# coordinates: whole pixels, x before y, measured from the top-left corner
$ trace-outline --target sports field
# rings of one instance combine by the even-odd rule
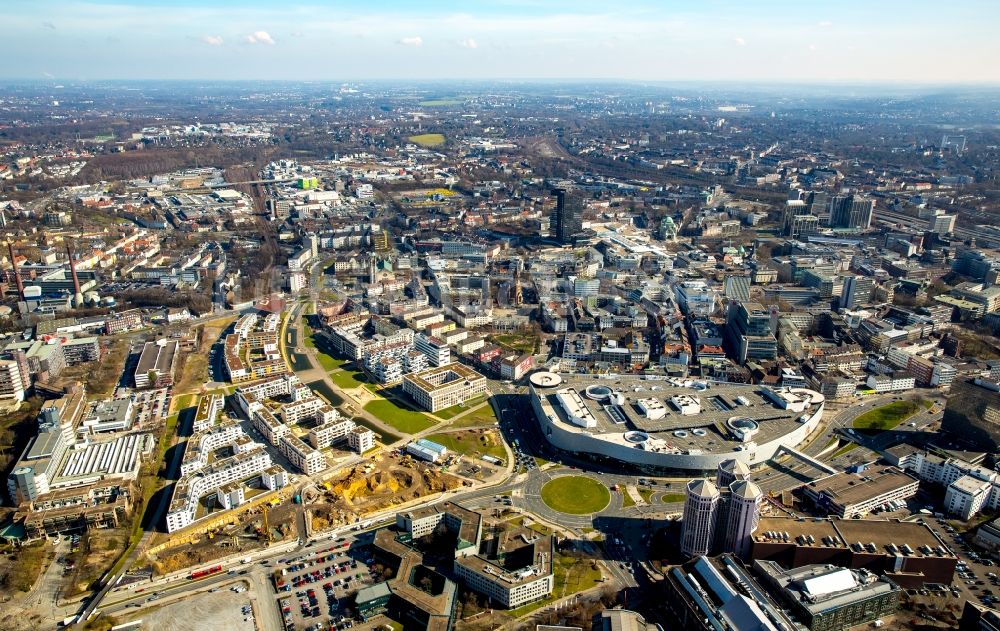
[[[426,134],[421,134],[409,137],[409,141],[423,147],[436,147],[445,143],[445,135],[438,133],[428,133]]]

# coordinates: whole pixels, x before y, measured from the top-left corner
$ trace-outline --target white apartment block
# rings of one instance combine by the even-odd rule
[[[241,339],[245,339],[251,331],[253,331],[257,324],[258,318],[257,314],[251,313],[240,317],[234,325],[234,334],[238,335]]]
[[[357,453],[362,454],[374,448],[375,444],[375,435],[372,430],[362,427],[354,427],[348,434],[348,441],[349,447]]]
[[[193,421],[193,432],[197,433],[208,429],[214,425],[216,418],[222,411],[224,407],[224,396],[220,394],[214,394],[200,397],[198,406],[195,417]]]
[[[910,462],[909,469],[922,481],[932,482],[946,487],[945,508],[953,514],[962,515],[966,521],[983,509],[996,510],[1000,507],[1000,474],[988,468],[951,458],[943,458],[932,454],[918,453]]]
[[[195,433],[185,442],[186,446],[181,465],[181,475],[188,475],[203,468],[208,465],[209,455],[214,451],[227,445],[235,445],[241,440],[249,438],[238,423],[231,421]],[[240,447],[236,445],[235,450],[239,453]]]
[[[278,446],[283,455],[297,468],[307,475],[313,475],[327,469],[327,462],[322,453],[308,445],[296,436],[289,433],[283,436]]]
[[[209,493],[218,493],[219,488],[232,483],[239,483],[261,474],[272,466],[270,455],[263,448],[259,448],[234,455],[182,477],[175,485],[173,494],[166,520],[168,532],[173,532],[194,523],[200,498]]]
[[[895,392],[911,390],[916,387],[915,377],[906,373],[894,375],[870,375],[866,382],[867,386],[879,393]]]
[[[352,419],[335,419],[321,424],[313,428],[308,435],[308,441],[315,449],[323,449],[329,447],[334,444],[348,440],[350,433],[357,427]]]
[[[944,507],[949,514],[960,516],[962,520],[967,521],[979,513],[988,501],[993,486],[990,482],[978,479],[967,474],[948,485],[944,501]]]
[[[414,337],[414,348],[425,355],[431,365],[440,367],[450,362],[450,349],[447,343],[439,338],[419,334]]]

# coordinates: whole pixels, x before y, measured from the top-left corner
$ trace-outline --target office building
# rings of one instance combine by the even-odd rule
[[[727,328],[728,339],[731,353],[739,364],[744,364],[748,359],[759,360],[769,360],[777,358],[777,341],[771,329],[771,313],[759,303],[751,302],[734,302],[729,305]]]
[[[701,556],[679,567],[671,568],[666,574],[664,585],[665,605],[669,611],[668,618],[672,620],[671,629],[682,629],[686,631],[771,631],[796,629],[795,624],[778,601],[740,562],[729,555],[712,558]]]
[[[737,480],[728,485],[728,492],[723,492],[720,515],[725,519],[720,519],[717,529],[722,528],[722,550],[742,558],[748,558],[753,543],[753,534],[758,527],[763,499],[763,494],[756,484],[748,480]]]
[[[868,304],[870,301],[872,292],[874,288],[874,282],[871,278],[862,276],[850,275],[844,278],[839,303],[841,309],[855,309]]]
[[[928,231],[940,235],[945,235],[954,232],[957,215],[950,215],[943,214],[939,215],[936,215],[930,218],[928,227]]]
[[[843,518],[863,517],[874,509],[895,501],[903,501],[917,494],[919,480],[894,467],[885,467],[878,470],[867,469],[861,473],[837,473],[822,479],[808,483],[803,488],[804,494],[820,511]]]
[[[687,556],[700,556],[709,554],[713,549],[715,530],[720,494],[717,487],[709,479],[690,480],[687,485],[685,503],[683,512],[681,548],[682,553]]]
[[[929,583],[951,584],[958,561],[946,542],[942,539],[925,523],[913,521],[858,519],[806,519],[787,517],[761,517],[751,549],[751,559],[774,561],[784,567],[799,567],[812,564],[833,564],[854,569],[864,568],[885,576],[904,589],[920,588]]]
[[[758,561],[753,564],[754,571],[775,595],[790,606],[793,617],[812,631],[837,631],[873,621],[895,613],[899,605],[901,589],[887,578],[880,577],[865,569],[853,570],[830,564],[812,565],[786,570],[772,561]]]
[[[457,363],[452,363],[430,369],[403,376],[403,390],[413,398],[424,409],[433,412],[462,403],[486,392],[486,378],[472,369]]]
[[[819,233],[820,225],[820,219],[812,213],[810,205],[803,200],[792,200],[787,203],[783,216],[783,235],[795,238],[801,236]]]
[[[994,451],[1000,447],[1000,384],[983,378],[957,379],[953,381],[942,421],[942,430],[980,449]]]
[[[724,294],[727,299],[740,301],[742,302],[749,301],[750,297],[750,280],[749,276],[740,275],[738,276],[733,275],[725,277],[724,286]]]
[[[555,197],[556,203],[550,217],[549,230],[549,236],[561,243],[572,243],[582,230],[582,208],[577,196],[569,193],[564,189],[554,189],[551,194]]]
[[[741,461],[734,458],[723,461],[719,464],[716,475],[716,484],[719,489],[724,488],[737,481],[749,480],[750,470],[748,466]]]
[[[830,227],[835,228],[858,230],[866,230],[870,227],[875,203],[873,199],[851,194],[844,196],[834,196],[830,202]]]

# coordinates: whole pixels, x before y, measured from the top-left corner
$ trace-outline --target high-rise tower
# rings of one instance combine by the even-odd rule
[[[576,200],[567,198],[567,191],[563,189],[553,189],[552,194],[556,199],[556,205],[550,217],[550,236],[562,243],[570,243],[582,229],[582,223],[581,210]]]
[[[703,479],[689,481],[686,491],[686,498],[683,515],[683,531],[681,545],[682,553],[688,556],[708,555],[713,549],[715,529],[720,495],[718,488],[709,480]]]

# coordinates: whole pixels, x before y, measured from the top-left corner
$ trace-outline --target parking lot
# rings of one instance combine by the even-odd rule
[[[373,583],[368,564],[370,560],[369,551],[350,539],[342,537],[334,541],[327,549],[291,558],[279,560],[274,576],[275,587],[281,597],[278,603],[286,629],[318,631],[323,630],[341,631],[353,627],[351,597],[362,587]]]
[[[994,608],[1000,601],[1000,581],[995,560],[986,554],[980,554],[970,543],[971,536],[958,533],[945,519],[937,519],[933,521],[927,520],[940,536],[950,543],[959,560],[952,586],[948,589],[957,597],[964,597]]]

